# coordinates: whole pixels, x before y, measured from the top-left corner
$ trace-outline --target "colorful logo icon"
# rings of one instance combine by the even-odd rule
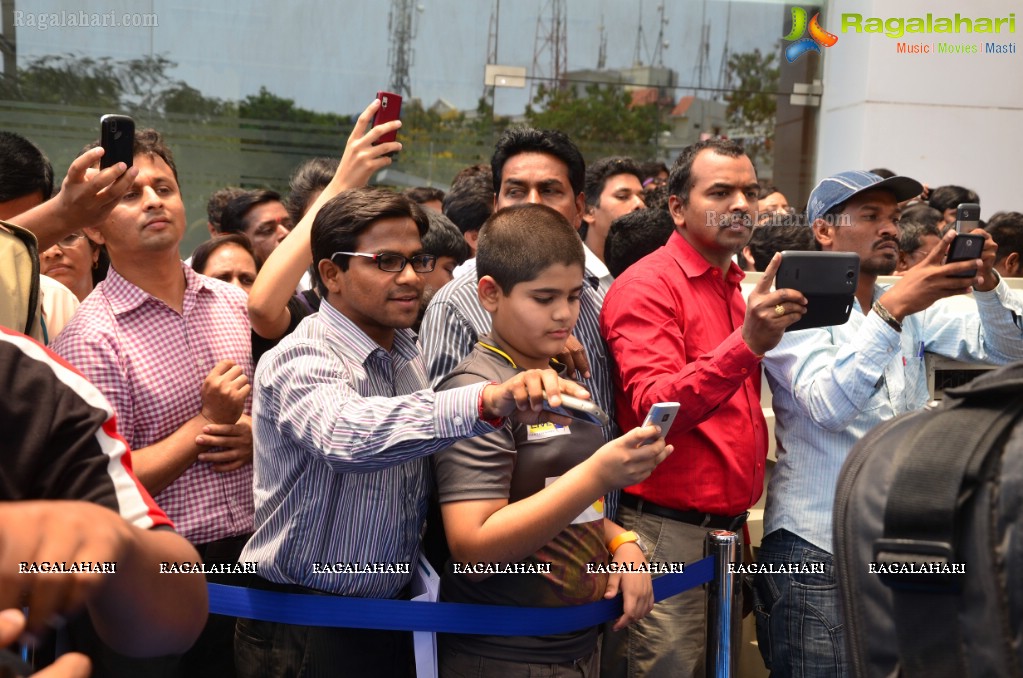
[[[822,47],[830,47],[836,44],[838,40],[837,36],[826,31],[819,25],[819,12],[813,16],[811,20],[807,23],[807,12],[802,8],[795,6],[792,10],[792,30],[784,39],[793,43],[786,48],[785,53],[787,60],[791,63],[808,51],[815,51],[820,54]],[[808,30],[810,37],[803,37]]]

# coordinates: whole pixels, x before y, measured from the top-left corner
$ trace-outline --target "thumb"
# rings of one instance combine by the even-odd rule
[[[620,580],[622,574],[618,572],[614,572],[609,575],[606,590],[604,596],[605,599],[612,599],[618,595]]]

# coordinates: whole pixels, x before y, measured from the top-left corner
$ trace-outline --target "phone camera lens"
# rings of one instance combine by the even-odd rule
[[[855,275],[853,271],[848,271],[847,274],[847,279],[851,280],[854,278],[854,274]]]

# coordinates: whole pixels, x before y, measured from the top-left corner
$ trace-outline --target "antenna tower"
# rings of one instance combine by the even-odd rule
[[[567,12],[565,0],[547,0],[546,5],[538,15],[534,47],[530,101],[535,97],[537,87],[540,82],[547,81],[550,87],[558,87],[563,75],[567,70]],[[545,61],[549,64],[549,69],[543,66]],[[545,15],[550,17],[545,21]]]

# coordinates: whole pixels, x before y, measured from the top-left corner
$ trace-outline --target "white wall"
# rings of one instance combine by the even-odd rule
[[[883,166],[931,185],[957,184],[976,190],[981,198],[982,218],[1002,209],[1023,211],[1023,3],[1016,0],[901,0],[897,3],[878,0],[830,0],[821,18],[822,27],[839,36],[838,43],[825,51],[820,123],[815,176],[819,178],[848,169],[866,169]],[[858,13],[866,17],[923,17],[928,13],[937,16],[1004,17],[1016,13],[1016,33],[905,34],[901,41],[935,43],[939,41],[980,44],[985,39],[1001,43],[1016,43],[1016,54],[897,54],[898,41],[881,34],[841,32],[841,14]]]

